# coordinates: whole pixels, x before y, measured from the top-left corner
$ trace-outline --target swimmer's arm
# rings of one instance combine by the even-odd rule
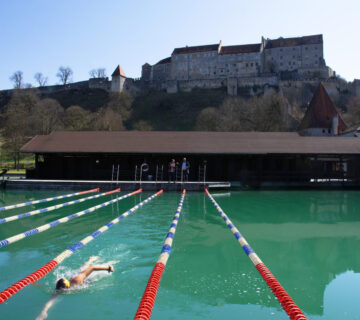
[[[36,320],[42,320],[47,318],[48,314],[47,315],[48,310],[52,307],[58,297],[58,294],[53,294],[49,301],[46,303],[42,311],[38,317],[37,316]]]
[[[114,270],[115,269],[111,266],[107,265],[91,265],[83,271],[78,275],[70,280],[70,283],[73,284],[80,284],[94,271],[106,271],[113,272]],[[110,266],[110,270],[109,268]]]

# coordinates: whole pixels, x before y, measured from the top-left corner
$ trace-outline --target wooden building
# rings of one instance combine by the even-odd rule
[[[230,181],[253,186],[274,185],[299,185],[317,181],[341,181],[357,185],[360,175],[360,139],[356,137],[343,137],[339,136],[323,137],[302,136],[294,132],[150,132],[128,131],[115,132],[93,131],[59,131],[47,135],[35,137],[22,147],[21,152],[36,154],[36,168],[27,173],[28,178],[48,179],[111,180],[113,165],[119,165],[119,180],[134,180],[135,167],[140,165],[145,160],[150,166],[150,174],[155,176],[155,171],[164,168],[164,180],[167,180],[168,163],[173,157],[179,163],[185,156],[191,164],[189,180],[197,181],[199,168],[206,160],[207,166],[206,179],[212,181]]]

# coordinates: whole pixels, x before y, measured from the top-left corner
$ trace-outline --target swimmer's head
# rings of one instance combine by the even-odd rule
[[[59,279],[56,283],[56,289],[58,290],[65,289],[70,287],[70,283],[66,278],[63,278]]]

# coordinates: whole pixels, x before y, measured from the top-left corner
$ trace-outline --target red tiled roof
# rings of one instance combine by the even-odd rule
[[[159,132],[153,131],[147,132],[131,131],[60,131],[43,136],[36,136],[21,148],[21,152],[42,153],[127,153],[192,154],[360,154],[360,138],[352,137],[317,137],[301,136],[294,132]]]
[[[259,52],[260,50],[261,44],[249,44],[247,45],[240,45],[226,46],[222,46],[220,53],[221,54],[229,54],[246,53]]]
[[[112,76],[119,76],[126,77],[126,76],[120,65],[118,65],[112,74]]]
[[[211,44],[213,45],[194,46],[188,47],[188,46],[180,48],[175,48],[173,52],[173,54],[185,54],[202,52],[217,51],[218,51],[219,45],[220,44]]]
[[[273,40],[268,40],[265,48],[267,49],[279,47],[287,47],[304,45],[317,44],[321,44],[323,43],[323,39],[321,34],[319,35],[314,35],[301,37],[287,38],[280,38]]]
[[[334,104],[328,95],[325,89],[321,83],[320,83],[311,101],[303,119],[300,126],[300,130],[311,128],[324,128],[331,129],[334,116],[338,115],[339,119],[339,123],[338,128],[340,133],[344,132],[347,128],[346,124],[341,117]]]

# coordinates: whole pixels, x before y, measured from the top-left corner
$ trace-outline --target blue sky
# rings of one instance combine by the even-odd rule
[[[9,77],[17,70],[24,71],[24,82],[35,84],[34,73],[41,72],[49,78],[49,84],[57,84],[56,74],[59,66],[69,66],[74,71],[73,82],[89,79],[89,70],[99,67],[106,67],[107,75],[111,75],[117,64],[121,65],[128,77],[140,77],[142,64],[146,62],[153,64],[163,58],[170,56],[175,47],[218,43],[221,39],[224,45],[259,43],[262,36],[271,38],[301,36],[322,33],[324,37],[324,52],[327,65],[349,81],[360,77],[360,42],[358,41],[360,1],[308,0],[299,1],[263,0],[244,1],[240,0],[142,0],[60,0],[0,0],[0,89],[13,88]]]

